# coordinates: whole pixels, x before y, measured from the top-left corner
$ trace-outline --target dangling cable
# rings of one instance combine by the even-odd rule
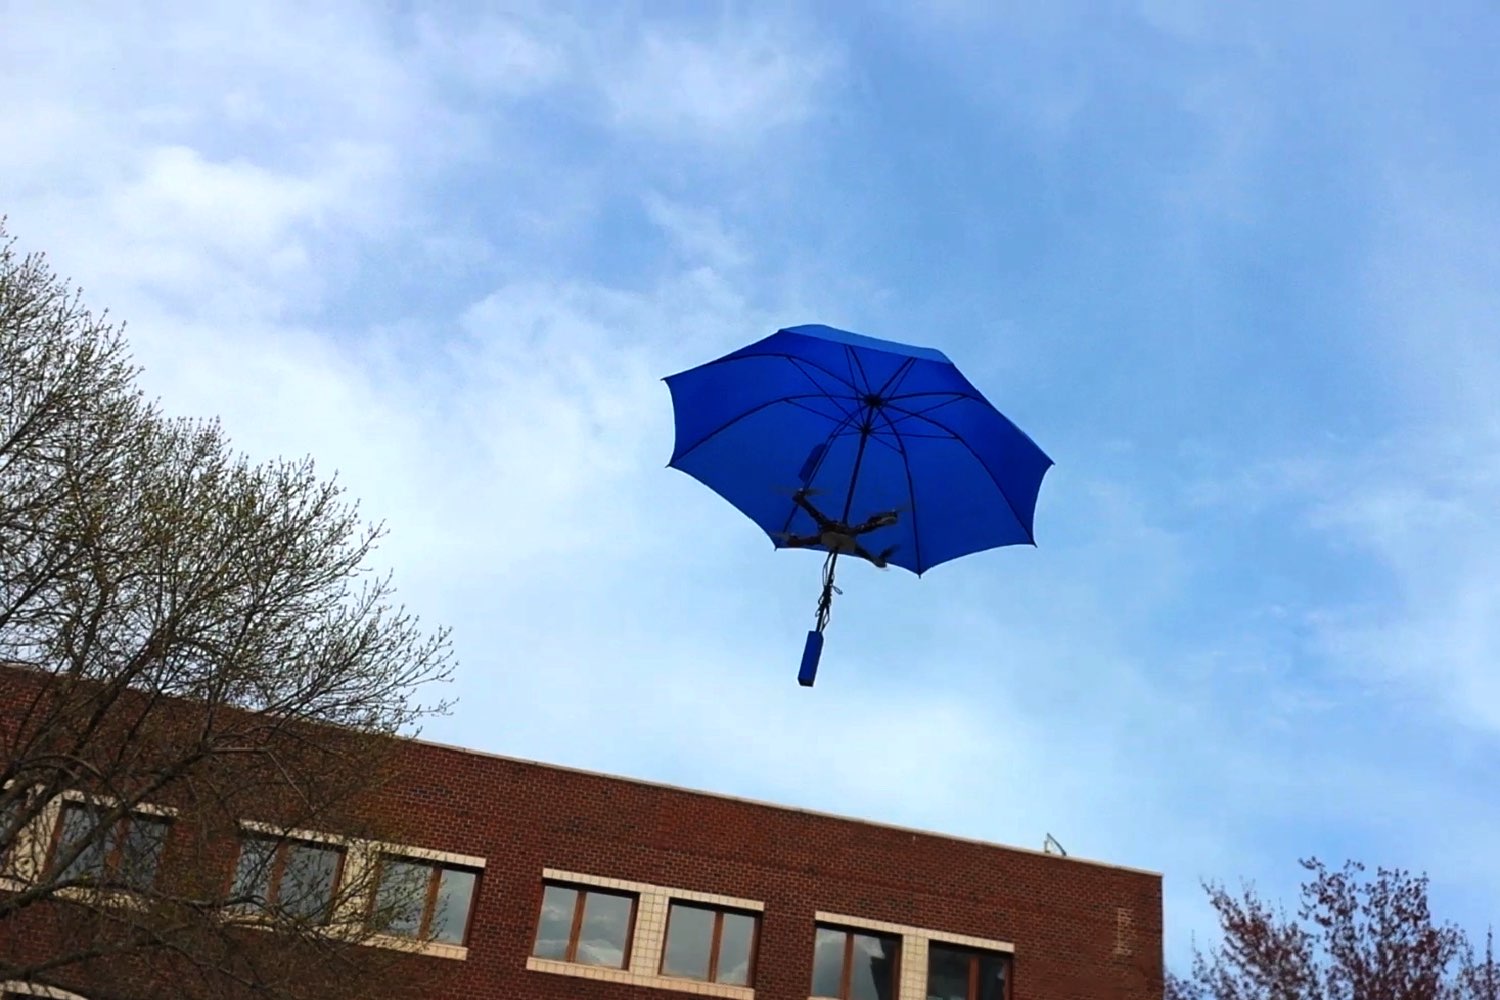
[[[830,619],[832,598],[835,593],[843,593],[834,585],[834,573],[838,555],[838,551],[831,551],[825,561],[822,574],[822,590],[817,609],[816,631],[820,633],[824,631]]]

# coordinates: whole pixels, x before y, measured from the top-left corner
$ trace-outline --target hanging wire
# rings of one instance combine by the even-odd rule
[[[831,551],[825,561],[822,576],[822,590],[817,609],[816,631],[820,633],[824,631],[831,616],[831,606],[833,595],[843,593],[834,583],[834,571],[838,556],[838,551]]]

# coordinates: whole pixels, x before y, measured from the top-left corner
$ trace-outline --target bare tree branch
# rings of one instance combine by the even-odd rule
[[[39,255],[19,256],[0,219],[0,978],[115,994],[111,983],[140,983],[142,996],[286,998],[388,994],[403,977],[380,976],[400,954],[367,945],[381,929],[374,901],[380,866],[345,865],[326,902],[280,887],[277,904],[235,887],[288,880],[281,868],[258,870],[241,844],[244,820],[347,838],[349,844],[397,840],[389,819],[367,812],[397,737],[448,706],[419,698],[451,674],[447,632],[430,632],[395,602],[390,577],[373,574],[368,562],[383,528],[363,523],[337,483],[318,478],[309,459],[253,463],[234,451],[216,422],[169,419],[142,396],[121,328],[91,313]]]

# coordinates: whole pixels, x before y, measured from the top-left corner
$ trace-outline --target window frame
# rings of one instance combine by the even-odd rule
[[[322,839],[312,839],[291,835],[281,836],[256,830],[242,830],[237,842],[239,848],[230,871],[226,895],[232,896],[239,871],[239,864],[247,841],[258,841],[273,844],[272,861],[267,873],[266,896],[263,907],[255,903],[246,902],[231,904],[238,908],[249,909],[257,916],[268,919],[287,919],[278,908],[288,853],[295,846],[330,851],[337,859],[330,885],[330,893],[325,910],[313,924],[318,927],[331,925],[340,903],[339,894],[349,863],[349,846],[344,844]]]
[[[1014,954],[935,939],[928,939],[928,979],[924,987],[930,991],[931,973],[931,954],[933,947],[967,955],[969,965],[967,990],[965,1000],[978,1000],[980,967],[983,959],[996,959],[1002,962],[1005,970],[1003,1000],[1007,1000],[1011,996],[1013,976]]]
[[[112,836],[115,844],[103,855],[102,864],[94,888],[140,893],[154,891],[164,869],[172,828],[172,818],[157,811],[126,808],[109,831],[90,835],[90,839],[96,836],[103,838],[103,846],[108,846]],[[121,862],[124,857],[129,825],[136,822],[154,823],[162,827],[161,852],[148,882],[144,886],[126,882],[120,878]],[[58,854],[62,847],[69,810],[93,812],[96,816],[119,807],[80,797],[63,797],[60,802],[51,828],[44,870],[59,878],[63,872],[58,866]]]
[[[667,904],[667,916],[663,926],[661,954],[656,971],[663,978],[686,980],[736,988],[754,989],[761,927],[761,913],[697,900],[669,897]],[[711,911],[714,918],[711,940],[707,978],[666,972],[665,967],[672,923],[672,912],[679,906],[694,909]],[[753,924],[747,966],[747,978],[745,983],[721,983],[717,977],[724,918],[726,914],[750,918]]]
[[[35,817],[24,822],[18,822],[8,843],[0,842],[0,879],[8,878],[13,874],[16,852],[27,830],[35,821]],[[19,820],[27,809],[33,805],[33,790],[21,788],[7,804],[0,805],[0,836],[2,836],[14,813],[14,818]],[[0,786],[0,796],[11,792],[16,783],[12,781]]]
[[[382,936],[452,947],[466,947],[478,901],[483,869],[388,851],[379,851],[374,865],[375,877],[366,918],[366,928]],[[408,864],[428,869],[427,886],[417,934],[408,934],[371,926],[369,921],[373,918],[384,879],[387,864],[392,862]],[[443,875],[447,870],[473,875],[474,882],[459,941],[441,941],[429,935]]]
[[[903,934],[862,927],[816,921],[814,925],[814,964],[813,975],[816,979],[816,931],[825,930],[841,933],[845,936],[839,985],[839,994],[835,997],[824,997],[813,993],[809,986],[809,997],[815,1000],[850,1000],[850,990],[852,975],[852,960],[853,938],[857,936],[869,937],[893,943],[896,948],[890,974],[889,995],[894,998],[899,996],[905,941]]]
[[[640,912],[640,894],[629,890],[561,880],[544,879],[541,883],[536,902],[536,920],[530,956],[540,960],[558,962],[590,968],[629,971],[634,957],[634,939]],[[576,958],[584,912],[588,894],[628,899],[631,913],[627,922],[621,964],[615,967],[578,962]],[[547,888],[569,889],[577,893],[570,925],[568,941],[562,959],[536,955],[537,938],[540,931]]]

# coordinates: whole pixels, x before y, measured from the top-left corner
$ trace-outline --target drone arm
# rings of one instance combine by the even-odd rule
[[[819,511],[811,502],[803,491],[799,491],[793,494],[793,501],[813,518],[821,532],[826,531],[833,527],[834,523]]]
[[[857,536],[885,527],[896,524],[898,520],[898,511],[887,511],[872,516],[859,525],[850,527],[850,533]]]

